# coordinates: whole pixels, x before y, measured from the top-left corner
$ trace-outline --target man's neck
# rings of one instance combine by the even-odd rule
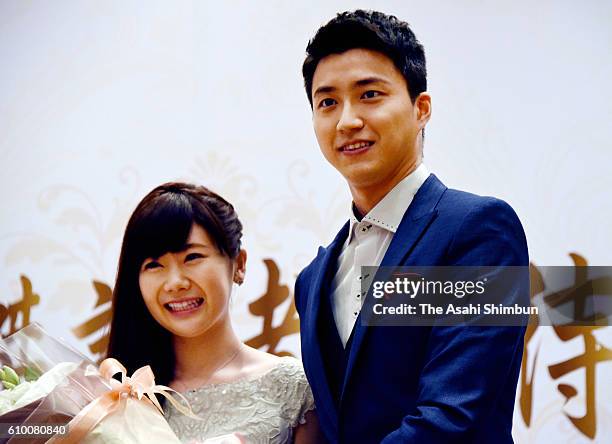
[[[396,174],[391,176],[385,180],[369,186],[360,187],[349,184],[354,206],[358,214],[355,215],[360,219],[372,210],[396,185],[409,175],[416,170],[421,163],[421,159],[418,159],[415,163],[411,164],[406,168],[399,170]]]

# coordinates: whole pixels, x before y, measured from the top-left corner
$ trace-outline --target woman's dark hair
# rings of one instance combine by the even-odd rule
[[[320,28],[308,44],[302,70],[306,92],[312,108],[312,84],[317,65],[325,57],[332,54],[339,54],[351,49],[361,48],[373,50],[383,53],[392,60],[407,82],[409,95],[413,103],[421,92],[427,91],[426,65],[424,49],[407,23],[400,20],[394,16],[375,11],[355,10],[340,13],[326,24]]]
[[[129,220],[124,236],[120,256],[116,281],[113,292],[112,315],[109,343],[107,355],[117,359],[124,365],[130,374],[140,367],[147,365],[152,367],[157,383],[167,385],[174,379],[175,359],[171,334],[152,317],[145,304],[139,286],[139,272],[145,258],[157,258],[169,252],[177,252],[184,249],[193,224],[198,224],[205,230],[220,252],[233,260],[237,257],[241,248],[242,225],[232,205],[218,195],[204,187],[185,183],[174,182],[160,185],[149,193],[138,205]]]

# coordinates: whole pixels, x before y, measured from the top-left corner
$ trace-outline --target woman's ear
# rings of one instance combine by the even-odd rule
[[[238,254],[234,262],[235,267],[234,272],[233,280],[236,284],[241,285],[244,281],[246,270],[247,252],[243,249],[241,249]]]

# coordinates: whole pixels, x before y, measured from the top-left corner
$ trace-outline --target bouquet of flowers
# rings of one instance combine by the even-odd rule
[[[0,380],[4,389],[0,391],[0,424],[12,424],[0,443],[22,442],[27,436],[27,442],[60,444],[75,443],[158,443],[179,444],[178,439],[164,418],[156,395],[163,396],[185,415],[194,416],[184,398],[168,387],[156,385],[150,367],[139,368],[132,376],[128,377],[125,369],[117,360],[111,359],[104,360],[99,367],[79,352],[49,335],[37,324],[33,324],[0,341]],[[183,404],[177,401],[172,394],[182,397]],[[118,374],[122,377],[118,380],[112,377]]]

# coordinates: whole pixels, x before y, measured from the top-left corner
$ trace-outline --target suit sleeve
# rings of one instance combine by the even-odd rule
[[[497,327],[435,326],[431,328],[425,362],[419,381],[416,408],[403,418],[400,428],[387,435],[382,442],[386,444],[397,443],[454,443],[473,442],[476,438],[473,431],[493,420],[488,413],[498,408],[500,401],[506,408],[502,409],[507,416],[499,422],[499,428],[510,426],[518,375],[522,356],[524,327]],[[450,244],[446,255],[447,265],[468,266],[528,266],[527,244],[520,221],[510,206],[504,202],[493,198],[487,198],[482,200],[468,212]],[[504,295],[504,303],[513,303],[528,297],[528,274],[527,281],[520,281]],[[499,430],[500,435],[509,436],[510,430]]]
[[[302,302],[300,296],[302,289],[302,284],[301,280],[304,273],[304,271],[303,271],[298,274],[294,286],[294,300],[297,312],[301,319],[302,313]]]

